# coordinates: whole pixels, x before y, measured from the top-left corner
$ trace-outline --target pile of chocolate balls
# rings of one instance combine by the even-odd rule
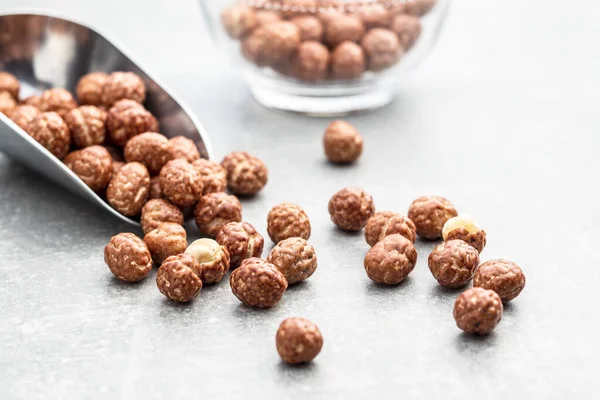
[[[253,196],[263,189],[268,179],[268,167],[258,158],[245,152],[231,152],[219,163],[201,158],[195,143],[183,137],[168,139],[159,133],[157,121],[143,106],[145,90],[142,80],[132,72],[114,72],[110,74],[93,73],[83,77],[77,87],[78,104],[70,93],[63,89],[50,89],[40,96],[18,101],[19,81],[10,74],[0,72],[0,110],[68,166],[93,190],[105,197],[108,203],[124,215],[140,217],[144,238],[125,232],[112,237],[104,250],[104,259],[111,272],[123,282],[137,282],[147,277],[155,264],[159,267],[156,276],[157,287],[162,294],[176,302],[189,302],[196,298],[205,284],[218,284],[232,268],[229,281],[233,295],[249,307],[268,308],[278,304],[289,286],[310,278],[318,268],[315,248],[308,241],[311,234],[310,219],[300,205],[286,202],[273,206],[267,216],[267,232],[275,247],[263,258],[264,239],[252,224],[242,220],[242,206],[238,197]],[[459,328],[472,334],[489,334],[501,320],[504,304],[516,298],[525,287],[525,277],[519,265],[507,260],[497,259],[480,263],[480,254],[486,246],[486,234],[471,216],[459,213],[446,198],[426,195],[413,201],[406,215],[391,211],[376,211],[372,197],[359,187],[341,189],[330,199],[328,207],[332,222],[343,231],[363,231],[370,249],[364,259],[365,275],[380,285],[396,285],[406,279],[416,265],[417,253],[414,244],[417,236],[425,240],[443,239],[428,256],[429,269],[440,286],[459,289],[473,281],[473,287],[459,295],[454,305],[454,317]],[[318,355],[323,344],[323,338],[317,326],[303,318],[290,318],[282,322],[276,335],[276,347],[282,359],[290,364],[308,362]],[[358,129],[344,121],[334,121],[326,129],[323,138],[324,153],[331,163],[351,164],[362,155],[364,141]],[[189,244],[184,223],[189,210],[204,237]]]
[[[307,82],[317,82],[329,80],[353,80],[361,78],[367,71],[380,72],[397,64],[406,52],[410,51],[419,38],[422,30],[421,19],[436,5],[436,0],[378,0],[349,2],[336,0],[241,0],[223,10],[221,17],[222,25],[230,37],[240,42],[243,57],[258,67],[268,67],[283,75]]]

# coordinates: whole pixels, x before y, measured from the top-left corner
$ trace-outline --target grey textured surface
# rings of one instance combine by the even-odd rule
[[[115,282],[102,260],[102,249],[112,235],[129,228],[0,155],[0,399],[12,399],[293,398],[382,398],[413,397],[454,399],[476,396],[483,398],[593,398],[600,389],[594,364],[600,356],[597,286],[600,276],[598,247],[600,150],[598,100],[600,57],[593,40],[600,32],[594,18],[600,11],[598,2],[582,1],[565,8],[565,1],[456,1],[440,45],[419,71],[401,86],[398,101],[377,113],[350,118],[365,135],[366,152],[358,165],[348,168],[334,168],[324,162],[319,140],[326,121],[273,113],[255,104],[234,70],[220,68],[203,30],[196,3],[190,0],[174,2],[108,1],[92,8],[87,2],[54,0],[52,7],[94,24],[118,38],[143,62],[186,100],[209,130],[218,159],[232,149],[247,149],[266,160],[272,175],[266,190],[254,200],[244,202],[244,217],[266,235],[266,216],[270,206],[286,199],[301,204],[310,215],[320,268],[309,281],[290,289],[276,308],[263,312],[243,307],[231,293],[227,282],[204,288],[198,300],[189,306],[175,306],[158,293],[152,276],[136,286]],[[452,200],[460,211],[474,215],[489,234],[483,258],[504,257],[520,263],[527,275],[527,289],[507,308],[499,328],[488,338],[475,338],[461,334],[452,321],[452,304],[459,291],[440,290],[428,270],[426,260],[433,244],[418,242],[419,262],[409,279],[399,287],[383,288],[370,283],[361,265],[367,246],[361,235],[340,234],[329,221],[326,205],[332,193],[346,185],[361,185],[373,195],[378,208],[405,212],[412,199],[423,194],[441,194]],[[291,368],[280,363],[273,342],[278,323],[287,316],[303,316],[319,324],[326,341],[321,355],[310,366]],[[47,1],[0,0],[0,6],[46,6]]]

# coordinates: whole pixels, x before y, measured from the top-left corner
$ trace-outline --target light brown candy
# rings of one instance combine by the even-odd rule
[[[70,169],[89,187],[94,191],[98,193],[102,192],[108,185],[112,177],[113,171],[112,158],[106,149],[101,146],[91,146],[81,150],[69,153],[63,160],[66,166]]]
[[[163,195],[172,203],[178,206],[183,207],[193,206],[201,197],[203,189],[203,184],[199,174],[196,170],[190,163],[183,159],[177,159],[169,161],[160,172],[160,184]]]
[[[475,273],[474,280],[474,287],[480,287],[484,289],[492,290],[498,294],[504,303],[508,302],[514,299],[521,293],[525,286],[526,282],[525,276],[521,268],[515,263],[511,261],[502,259],[496,259],[487,261],[480,265]]]
[[[311,227],[309,219],[306,213],[300,206],[289,202],[285,202],[273,207],[270,211],[267,217],[267,229],[269,236],[274,243],[278,243],[283,240],[293,237],[298,237],[308,240],[311,233]]]
[[[243,260],[255,257],[261,257],[264,244],[264,239],[256,230],[252,225],[246,222],[230,222],[221,229],[218,234],[216,240],[219,244],[226,247],[230,255],[230,264],[232,268],[237,268]]]
[[[301,36],[300,29],[293,23],[286,21],[282,21],[266,25],[259,29],[264,30],[262,48],[262,53],[268,65],[275,65],[290,59],[293,54],[301,43]]]
[[[59,88],[52,88],[54,89],[49,89],[42,93],[40,98],[39,109],[43,112],[57,112],[63,119],[69,111],[77,107],[77,104],[70,92],[65,89]]]
[[[59,159],[62,159],[68,152],[71,140],[69,130],[63,119],[56,112],[43,112],[36,116],[31,122],[27,131],[34,139]]]
[[[121,100],[128,99],[141,104],[145,101],[146,93],[146,87],[141,77],[134,73],[130,72],[122,72],[118,71],[110,74],[104,83],[101,98],[102,104],[109,108]]]
[[[186,137],[182,136],[177,136],[169,139],[169,146],[172,158],[173,159],[182,158],[191,163],[192,163],[200,158],[200,154],[194,142],[190,139]]]
[[[438,0],[407,0],[405,6],[405,10],[404,10],[407,14],[415,16],[422,17],[429,13],[435,6]]]
[[[381,71],[390,67],[398,62],[403,54],[403,49],[396,34],[388,29],[378,28],[373,28],[364,37],[361,42],[363,48],[367,59],[368,69],[376,72]]]
[[[0,91],[0,113],[2,113],[8,116],[13,109],[17,106],[17,102],[16,101],[9,92],[5,91]]]
[[[41,96],[35,95],[33,95],[26,98],[22,101],[22,104],[26,105],[30,105],[39,109],[40,105]]]
[[[363,190],[359,188],[352,187],[343,189],[336,193],[331,199],[328,207],[331,219],[340,229],[348,231],[357,231],[363,228],[366,224],[368,220],[375,212],[375,207],[371,196]]]
[[[5,91],[10,94],[10,95],[14,100],[18,100],[20,88],[20,83],[18,79],[14,75],[4,71],[0,71],[0,92]]]
[[[252,8],[244,4],[234,4],[224,9],[221,15],[221,21],[225,29],[229,36],[235,39],[238,39],[243,37],[250,33],[258,24],[255,12]]]
[[[454,240],[463,240],[476,249],[480,254],[485,247],[487,240],[485,231],[479,227],[473,217],[463,214],[449,219],[444,225],[442,232],[442,236],[445,241]]]
[[[323,139],[324,150],[328,160],[334,163],[345,164],[354,162],[361,156],[363,149],[363,139],[358,130],[352,125],[344,121],[338,120],[332,122],[325,131]]]
[[[387,236],[394,234],[399,234],[414,243],[416,239],[416,228],[412,221],[407,217],[396,212],[384,211],[377,212],[369,219],[365,228],[365,238],[368,244],[372,246]]]
[[[346,15],[342,14],[331,19],[326,25],[324,37],[325,42],[329,47],[334,48],[346,41],[355,42],[359,42],[363,37],[365,33],[365,27],[361,19],[353,15]]]
[[[211,193],[224,192],[227,186],[227,177],[225,169],[219,164],[211,160],[203,159],[198,159],[192,163],[193,167],[199,172],[203,185],[203,195]]]
[[[228,271],[230,266],[230,256],[226,247],[218,244],[215,240],[205,238],[197,240],[190,245],[185,252],[193,256],[199,263],[197,274],[203,283],[207,284],[220,282]]]
[[[138,237],[131,233],[120,233],[112,238],[104,250],[104,259],[110,270],[118,279],[128,282],[137,282],[143,279],[148,275],[152,268],[152,260],[151,255],[145,243]]]
[[[420,19],[410,15],[400,14],[395,16],[391,25],[391,30],[397,35],[404,50],[407,51],[412,48],[420,36],[422,28],[421,26]]]
[[[289,284],[293,284],[308,279],[316,270],[318,265],[314,247],[308,243],[305,239],[298,237],[292,237],[281,241],[272,249],[268,256],[267,261],[277,267],[285,277]]]
[[[257,9],[255,12],[256,25],[257,27],[269,24],[275,22],[281,21],[281,17],[280,13],[274,11],[270,11]]]
[[[71,133],[73,144],[76,148],[84,148],[90,146],[104,144],[106,136],[106,125],[107,113],[103,110],[97,107],[88,105],[84,105],[69,111],[65,116],[65,121]]]
[[[155,117],[142,106],[133,100],[125,99],[117,102],[108,110],[106,126],[110,134],[110,141],[117,146],[124,146],[133,137],[145,132],[154,132],[158,131],[158,123]]]
[[[24,131],[28,132],[30,123],[41,113],[36,107],[29,105],[22,104],[15,107],[8,111],[7,116]]]
[[[347,41],[342,43],[333,50],[331,57],[331,73],[333,79],[348,80],[356,79],[362,76],[366,69],[366,63],[365,54],[362,47],[353,42]]]
[[[264,308],[270,308],[279,302],[288,285],[287,281],[281,272],[273,265],[260,258],[249,258],[244,261],[239,268],[232,273],[230,277],[230,284],[233,294],[242,302],[251,307]]]
[[[159,224],[157,228],[147,233],[144,238],[144,242],[147,246],[155,263],[160,264],[166,259],[171,256],[183,253],[187,247],[187,235],[185,230],[180,224],[168,222],[164,222]]]
[[[297,16],[289,20],[299,28],[300,32],[301,41],[303,42],[311,40],[314,41],[321,41],[323,36],[323,26],[321,22],[317,17],[310,15],[304,15],[300,16]]]
[[[327,78],[330,56],[329,51],[326,46],[316,41],[306,41],[301,44],[293,58],[292,75],[298,79],[310,82],[317,82]]]
[[[150,176],[147,169],[143,164],[135,162],[125,164],[119,171],[114,174],[107,189],[106,197],[109,204],[123,215],[128,216],[134,216],[139,215],[148,198],[150,183]]]
[[[389,28],[393,14],[391,10],[382,4],[376,3],[366,4],[359,8],[356,14],[362,21],[365,26],[367,30],[374,28]]]
[[[282,360],[289,364],[298,364],[311,362],[321,351],[323,344],[323,337],[318,327],[311,322],[303,318],[288,318],[281,323],[277,331],[276,338],[276,348]]]
[[[377,283],[389,285],[396,285],[405,280],[415,267],[417,259],[417,253],[411,241],[398,234],[394,234],[385,237],[371,248],[364,259],[364,266],[367,274],[370,279]]]
[[[429,268],[435,278],[441,286],[449,288],[457,288],[468,284],[471,280],[479,264],[480,259],[477,250],[463,241],[459,240],[451,240],[440,244],[436,246],[429,256],[428,261]]]
[[[491,290],[487,290],[480,288],[472,288],[459,295],[454,305],[453,315],[458,327],[468,333],[484,335],[493,331],[502,318],[503,308],[501,300],[497,293]]]
[[[176,302],[189,302],[196,298],[200,292],[202,287],[202,282],[195,272],[198,263],[193,257],[187,254],[179,254],[170,257],[165,260],[157,272],[156,279],[157,286],[160,292],[170,299]]]
[[[225,225],[231,222],[240,222],[242,218],[242,205],[237,197],[221,192],[216,192],[203,195],[194,208],[194,215],[195,221],[199,229],[202,233],[214,238]]]
[[[152,132],[145,132],[130,139],[125,146],[124,151],[125,160],[128,162],[139,162],[145,165],[152,176],[157,175],[161,170],[165,164],[173,158],[172,154],[170,150],[169,141],[166,137],[158,133]]]
[[[82,104],[97,106],[103,105],[102,100],[102,94],[104,86],[108,78],[108,74],[101,72],[93,72],[83,76],[79,81],[76,88],[76,94],[79,101]]]
[[[419,236],[425,239],[432,240],[441,238],[444,225],[449,219],[458,215],[457,211],[452,204],[446,199],[440,196],[423,196],[416,199],[411,205],[408,212],[408,216],[414,223]]]
[[[232,152],[224,158],[221,164],[227,173],[227,178],[228,188],[230,192],[237,195],[250,196],[257,194],[266,185],[268,178],[268,170],[265,164],[258,158],[246,152]]]
[[[142,207],[140,222],[144,233],[147,234],[158,227],[161,223],[170,222],[180,225],[184,225],[184,214],[178,207],[163,199],[151,199]]]

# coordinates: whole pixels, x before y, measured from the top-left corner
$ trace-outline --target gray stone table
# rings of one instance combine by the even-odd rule
[[[600,218],[600,111],[600,54],[598,50],[600,3],[590,0],[571,2],[548,0],[456,0],[444,35],[432,57],[399,88],[401,94],[391,106],[375,113],[349,118],[364,134],[367,148],[359,164],[349,168],[333,168],[323,160],[319,139],[327,121],[271,112],[256,104],[233,69],[223,67],[206,35],[196,1],[107,0],[100,2],[53,0],[0,0],[0,9],[16,6],[52,7],[94,25],[120,39],[133,54],[181,95],[208,128],[217,159],[233,149],[246,149],[263,158],[272,171],[269,185],[257,198],[244,202],[244,217],[266,235],[266,214],[271,206],[286,199],[301,204],[311,217],[319,268],[311,280],[290,289],[278,306],[265,312],[246,308],[232,295],[227,282],[204,288],[198,300],[187,306],[173,305],[157,291],[153,276],[136,286],[116,282],[102,261],[102,249],[112,235],[129,228],[0,154],[0,399],[181,399],[250,398],[283,399],[413,398],[591,398],[598,395],[600,247],[598,241]],[[441,194],[451,199],[460,210],[476,216],[489,235],[483,259],[502,257],[517,261],[527,274],[527,288],[513,304],[507,305],[502,323],[490,337],[476,338],[461,334],[452,320],[452,303],[459,292],[439,289],[425,262],[433,243],[418,242],[419,262],[409,279],[398,287],[382,288],[368,281],[361,262],[368,248],[361,235],[340,234],[329,221],[326,204],[333,192],[347,185],[359,185],[371,192],[379,209],[406,211],[412,199],[423,194]],[[281,363],[274,348],[274,334],[281,319],[301,315],[318,323],[326,339],[322,353],[311,365],[293,369]]]

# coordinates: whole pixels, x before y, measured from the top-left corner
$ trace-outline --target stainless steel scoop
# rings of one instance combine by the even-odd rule
[[[0,13],[0,70],[15,74],[21,83],[21,98],[36,94],[52,87],[63,87],[73,92],[80,77],[90,72],[132,71],[141,76],[147,87],[146,107],[159,121],[161,133],[168,137],[182,135],[194,140],[203,158],[209,158],[210,146],[204,129],[193,114],[161,84],[105,36],[91,28],[61,17],[31,13],[7,14]],[[95,204],[121,219],[132,224],[139,225],[137,221],[121,215],[90,189],[60,161],[0,112],[0,151],[44,175],[79,196]]]

